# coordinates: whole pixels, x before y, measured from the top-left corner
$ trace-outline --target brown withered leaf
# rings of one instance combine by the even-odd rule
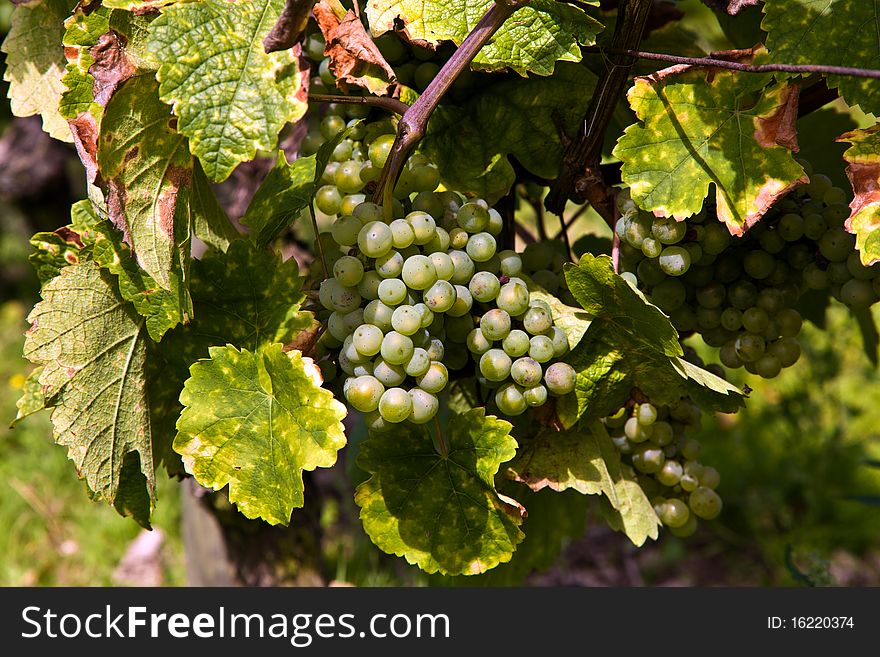
[[[289,49],[302,40],[312,8],[316,0],[288,0],[279,18],[267,36],[263,40],[264,51],[270,53]]]
[[[799,149],[797,127],[800,86],[792,85],[785,88],[782,92],[779,105],[774,113],[768,116],[756,118],[755,138],[762,147],[769,148],[775,145],[783,146],[796,153]]]
[[[338,87],[344,90],[350,85],[359,86],[377,95],[388,95],[397,80],[394,72],[366,31],[359,18],[351,10],[340,20],[326,0],[321,0],[314,8],[314,14],[326,41],[325,53],[330,57],[330,68],[336,79]]]

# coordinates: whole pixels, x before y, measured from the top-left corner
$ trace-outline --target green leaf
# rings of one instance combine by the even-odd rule
[[[302,472],[332,466],[346,441],[341,421],[346,415],[345,407],[328,391],[320,387],[320,373],[310,359],[303,359],[299,352],[283,353],[281,344],[272,344],[253,352],[228,346],[210,348],[210,360],[195,363],[181,395],[184,410],[177,424],[178,433],[173,448],[182,456],[187,469],[201,485],[216,490],[229,486],[229,498],[247,518],[263,518],[271,524],[288,524],[293,509],[304,506]]]
[[[195,161],[194,166],[191,189],[191,205],[193,216],[192,226],[193,235],[215,249],[225,252],[228,248],[231,242],[242,237],[233,225],[220,205],[199,163]]]
[[[270,150],[275,147],[280,130],[288,122],[297,120],[306,112],[307,104],[301,95],[298,63],[292,49],[266,54],[262,42],[277,20],[284,6],[284,0],[205,0],[197,3],[187,2],[164,7],[161,16],[151,24],[149,47],[161,64],[157,75],[162,100],[172,105],[179,120],[179,131],[189,139],[192,152],[200,161],[208,178],[216,182],[225,180],[240,162],[253,159],[258,150]]]
[[[146,326],[149,336],[157,343],[167,331],[181,323],[187,323],[193,315],[192,302],[187,291],[177,278],[172,279],[172,291],[162,289],[136,262],[128,246],[122,241],[121,236],[108,222],[102,222],[98,229],[97,238],[93,247],[92,256],[95,262],[112,273],[117,279],[120,293],[123,299],[132,303],[136,311],[146,319]]]
[[[650,304],[640,292],[634,289],[614,271],[613,263],[610,257],[584,254],[577,265],[569,264],[565,265],[565,277],[571,293],[585,311],[599,320],[613,324],[616,329],[671,357],[683,355],[677,332],[667,317],[657,307]]]
[[[192,174],[192,162],[185,138],[173,128],[176,122],[168,107],[158,99],[156,81],[150,76],[138,76],[128,80],[114,95],[108,104],[102,120],[98,152],[98,167],[107,186],[107,208],[113,223],[123,230],[141,266],[163,289],[171,290],[173,273],[179,257],[176,226],[181,210],[188,206],[188,189]]]
[[[479,195],[491,203],[505,195],[514,182],[515,174],[508,158],[512,156],[531,173],[544,178],[556,178],[564,149],[563,136],[576,134],[596,82],[596,76],[581,65],[559,64],[552,76],[510,80],[490,86],[486,91],[474,95],[461,106],[441,105],[432,117],[421,149],[440,167],[444,182],[450,188]],[[572,89],[577,89],[578,93],[572,96]]]
[[[820,64],[875,69],[880,68],[880,14],[875,2],[853,2],[849,0],[765,0],[762,28],[768,34],[766,43],[772,62],[792,64]],[[838,87],[847,104],[860,106],[865,112],[880,113],[880,81],[863,78],[829,75],[829,86]]]
[[[16,6],[12,13],[10,30],[2,45],[2,52],[7,54],[3,79],[10,84],[8,94],[13,115],[22,117],[41,114],[44,129],[53,138],[68,142],[73,141],[69,126],[58,108],[64,88],[62,81],[65,65],[65,59],[61,41],[64,34],[63,20],[68,16],[73,4],[70,0],[40,0]]]
[[[849,143],[851,147],[844,153],[844,158],[847,163],[847,174],[854,190],[854,198],[850,205],[851,213],[845,228],[856,235],[856,247],[859,251],[862,262],[866,267],[880,261],[880,123],[868,129],[852,131],[839,137],[838,141]]]
[[[602,25],[579,8],[550,0],[533,0],[530,4],[516,11],[479,52],[472,63],[473,68],[494,71],[509,67],[521,75],[531,72],[550,76],[557,61],[579,62],[581,58],[580,46],[594,45]],[[393,29],[398,19],[403,22],[405,32],[410,39],[421,40],[433,45],[449,39],[459,46],[491,6],[494,0],[368,0],[366,12],[374,37]],[[599,4],[592,0],[584,4]]]
[[[22,393],[16,404],[18,410],[15,418],[10,426],[13,427],[22,420],[46,408],[46,402],[42,387],[39,382],[39,378],[42,373],[43,367],[36,367],[29,374],[22,388]]]
[[[137,452],[128,452],[125,456],[123,461],[121,478],[118,492],[113,502],[114,509],[123,517],[130,517],[141,526],[147,529],[151,529],[150,518],[153,505],[148,490],[146,478],[141,470],[140,461]]]
[[[618,513],[625,533],[637,545],[641,545],[649,538],[657,539],[659,522],[652,506],[630,470],[622,465],[619,452],[598,419],[567,431],[558,432],[548,429],[542,430],[532,439],[525,442],[509,466],[511,477],[537,491],[547,487],[558,492],[572,489],[586,495],[603,494]]]
[[[627,97],[640,122],[628,127],[612,153],[623,162],[622,177],[638,206],[655,214],[683,220],[700,211],[711,185],[715,186],[717,214],[734,235],[741,234],[760,219],[776,199],[808,180],[802,167],[795,162],[792,151],[796,149],[797,88],[784,83],[762,90],[770,81],[770,75],[751,75],[745,78],[739,72],[673,67],[650,76],[637,78]]]
[[[89,70],[95,62],[91,49],[109,29],[110,10],[102,6],[87,14],[80,8],[64,22],[63,47],[67,60],[66,71],[62,79],[64,90],[60,100],[59,109],[63,117],[70,120],[76,119],[82,112],[88,112],[94,115],[96,122],[99,121],[103,105],[96,104],[94,90],[95,80]]]
[[[279,150],[276,163],[254,195],[241,222],[250,228],[252,238],[259,246],[264,247],[271,243],[279,233],[291,225],[303,210],[311,204],[315,192],[316,160],[315,156],[300,157],[289,165],[283,152]]]
[[[373,435],[362,444],[357,464],[373,476],[357,488],[355,498],[366,533],[377,546],[387,553],[404,557],[427,572],[453,575],[481,573],[510,560],[523,535],[519,528],[522,521],[518,507],[501,498],[495,488],[494,478],[501,464],[514,456],[517,444],[509,432],[512,425],[493,416],[486,416],[483,408],[451,417],[443,433],[448,452],[444,455],[434,449],[431,436],[421,427],[404,427],[389,433]]]
[[[29,260],[35,269],[41,286],[58,275],[63,268],[69,265],[78,263],[90,250],[96,238],[96,230],[100,221],[95,213],[90,200],[81,200],[71,206],[71,223],[52,232],[38,232],[31,238],[30,243],[34,250],[29,256]]]
[[[24,346],[25,358],[43,368],[39,378],[47,403],[53,406],[52,419],[55,441],[68,448],[68,455],[94,495],[114,505],[122,490],[129,490],[123,470],[126,454],[138,452],[148,500],[156,501],[150,422],[144,372],[147,340],[144,319],[120,297],[112,276],[92,262],[83,262],[65,268],[42,288],[42,299],[27,318],[31,324]]]

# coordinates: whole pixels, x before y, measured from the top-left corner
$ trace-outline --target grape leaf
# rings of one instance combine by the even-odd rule
[[[64,73],[65,59],[61,41],[64,34],[63,22],[73,5],[72,0],[41,0],[14,7],[9,32],[2,45],[2,52],[6,54],[6,69],[2,78],[10,84],[8,93],[13,115],[22,117],[40,114],[44,130],[53,138],[68,142],[72,141],[70,128],[58,108],[64,88],[62,81]]]
[[[632,288],[623,278],[616,274],[610,257],[584,254],[577,265],[569,264],[565,265],[565,277],[571,293],[584,310],[598,320],[613,324],[616,330],[646,344],[649,348],[658,350],[670,357],[683,355],[677,332],[669,320],[657,307],[650,304],[640,292]]]
[[[768,75],[753,75],[747,78],[736,72],[676,66],[636,80],[627,96],[640,122],[629,126],[619,140],[612,154],[622,160],[622,179],[628,185],[636,205],[659,216],[667,216],[682,220],[700,211],[712,185],[715,189],[718,216],[734,235],[740,235],[762,217],[776,199],[809,179],[794,158],[791,150],[796,150],[797,87],[779,83],[763,91],[772,78]]]
[[[184,409],[177,424],[178,433],[173,447],[182,457],[186,467],[201,485],[216,490],[229,486],[229,498],[247,518],[263,518],[271,524],[288,524],[293,509],[304,506],[302,472],[332,466],[345,442],[342,420],[346,414],[345,407],[321,386],[320,372],[310,359],[303,359],[299,352],[283,353],[281,344],[275,343],[254,352],[239,350],[230,345],[210,348],[210,360],[196,362],[180,396]]]
[[[325,53],[330,59],[330,68],[336,80],[336,86],[344,91],[348,91],[348,85],[360,86],[375,95],[387,95],[396,80],[394,71],[384,58],[376,45],[368,35],[359,17],[351,9],[343,16],[339,18],[326,0],[321,0],[313,8],[314,15],[326,42]]]
[[[95,240],[97,227],[99,220],[95,214],[90,201],[84,200],[73,204],[71,208],[71,223],[52,232],[38,232],[31,238],[30,243],[34,250],[29,256],[29,260],[35,269],[41,286],[58,275],[63,268],[69,265],[78,263],[90,250]]]
[[[481,93],[476,93],[461,106],[441,105],[433,115],[421,148],[438,165],[446,185],[461,192],[479,195],[491,203],[507,193],[516,177],[508,158],[512,156],[530,172],[542,178],[556,178],[564,149],[561,134],[576,134],[596,82],[595,75],[580,65],[560,63],[552,76],[510,80],[493,85]],[[571,89],[579,89],[573,96]]]
[[[537,491],[547,487],[558,492],[572,489],[586,495],[604,494],[622,519],[625,531],[633,543],[640,546],[649,538],[657,539],[659,522],[652,506],[634,477],[621,463],[619,453],[599,420],[594,420],[570,430],[558,432],[546,428],[523,444],[508,468],[510,476]]]
[[[299,66],[295,54],[290,50],[266,54],[262,43],[284,8],[284,0],[205,0],[197,3],[180,3],[163,8],[161,16],[151,24],[149,48],[161,63],[157,76],[162,100],[172,105],[179,120],[178,130],[190,139],[190,150],[199,159],[208,178],[215,182],[225,180],[240,162],[253,159],[258,150],[269,150],[275,147],[279,132],[286,123],[301,118],[307,109],[307,103],[297,95],[300,90]]]
[[[457,574],[479,574],[510,560],[523,535],[519,528],[522,520],[517,506],[499,496],[493,480],[501,464],[514,456],[517,444],[509,432],[512,425],[493,416],[486,416],[483,408],[451,417],[445,428],[446,454],[440,454],[434,449],[431,437],[422,427],[404,427],[389,433],[373,435],[361,445],[357,464],[373,476],[357,488],[355,498],[366,533],[377,546],[387,553],[399,555],[429,573]]]
[[[220,205],[199,163],[194,161],[191,185],[192,228],[194,237],[223,252],[227,250],[231,242],[241,237],[240,233],[235,228]]]
[[[175,120],[167,106],[157,97],[157,84],[151,76],[142,75],[130,79],[113,95],[103,115],[98,152],[98,166],[107,187],[107,208],[111,219],[124,233],[141,266],[163,289],[170,290],[176,262],[180,257],[178,236],[181,211],[188,207],[188,189],[192,174],[192,161],[185,138],[174,129]]]
[[[545,75],[552,74],[557,60],[579,62],[581,58],[580,46],[593,45],[603,26],[579,8],[550,0],[533,0],[530,4],[517,10],[482,48],[473,61],[472,68],[492,71],[510,68],[524,76],[529,72]],[[425,42],[434,46],[447,39],[459,45],[473,29],[492,4],[493,0],[455,0],[444,2],[437,0],[368,0],[366,13],[374,37],[393,29],[398,18],[404,25],[404,32],[410,39]],[[584,4],[599,4],[593,0],[587,0]]]
[[[43,368],[40,366],[32,370],[26,379],[22,389],[22,394],[16,403],[17,409],[17,414],[10,426],[13,427],[22,420],[46,408],[46,401],[39,380]]]
[[[766,42],[771,61],[778,63],[834,65],[872,69],[880,68],[880,16],[876,2],[853,2],[849,0],[765,0],[762,28],[768,34]],[[837,87],[848,104],[860,106],[864,112],[880,113],[880,81],[871,79],[831,75],[827,77],[829,86]]]
[[[867,129],[848,132],[837,139],[852,145],[844,154],[847,165],[847,174],[853,187],[854,197],[850,204],[851,214],[846,223],[846,229],[855,234],[857,238],[856,246],[859,251],[862,262],[866,267],[880,261],[880,124]]]
[[[68,448],[68,455],[94,495],[114,505],[124,486],[128,492],[128,483],[124,481],[123,466],[127,453],[138,452],[146,493],[142,498],[155,502],[155,488],[150,421],[144,372],[147,340],[144,320],[120,296],[112,276],[92,262],[82,262],[65,268],[42,288],[42,299],[27,318],[31,324],[24,346],[25,358],[43,368],[39,378],[47,404],[54,406],[51,418],[56,442]]]

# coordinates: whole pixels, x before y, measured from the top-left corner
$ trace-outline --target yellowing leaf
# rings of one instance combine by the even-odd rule
[[[880,124],[869,129],[850,132],[839,137],[838,141],[850,143],[851,147],[845,152],[844,158],[847,162],[847,174],[852,184],[854,197],[850,205],[851,213],[846,225],[847,229],[857,236],[856,245],[863,263],[866,267],[880,261]]]

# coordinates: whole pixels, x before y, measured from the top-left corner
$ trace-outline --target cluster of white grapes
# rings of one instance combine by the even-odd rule
[[[620,268],[623,276],[642,290],[666,313],[682,336],[698,332],[709,346],[720,348],[719,359],[728,368],[744,367],[749,372],[770,379],[799,360],[801,349],[797,337],[803,321],[795,306],[805,291],[827,289],[837,299],[852,307],[867,307],[880,299],[880,267],[863,267],[855,248],[855,238],[843,227],[849,212],[844,192],[832,186],[827,176],[813,175],[810,183],[779,203],[763,220],[739,237],[733,237],[709,208],[685,221],[657,217],[638,210],[624,193],[618,198],[622,216],[615,229],[621,241]]]
[[[420,424],[430,421],[439,410],[439,396],[447,386],[450,370],[464,370],[472,360],[479,385],[492,392],[491,399],[502,415],[515,416],[545,403],[549,396],[565,395],[574,388],[575,373],[572,367],[557,360],[570,350],[566,333],[554,324],[550,305],[532,296],[522,275],[521,255],[509,250],[498,251],[497,238],[503,230],[502,216],[480,199],[467,201],[455,192],[433,192],[439,181],[435,166],[419,155],[411,157],[396,189],[391,221],[386,219],[384,208],[365,199],[363,171],[369,168],[381,172],[393,140],[387,120],[368,124],[338,145],[322,177],[326,184],[317,190],[316,205],[323,213],[336,216],[328,232],[319,236],[325,261],[332,274],[320,287],[319,302],[329,313],[320,346],[338,353],[337,363],[346,375],[342,390],[350,405],[365,414],[370,428],[380,431],[402,421]],[[304,149],[313,151],[346,127],[343,109],[333,108],[308,135]]]
[[[714,489],[720,484],[720,475],[716,469],[698,462],[701,446],[695,438],[688,436],[689,430],[699,426],[702,411],[690,398],[684,398],[674,405],[660,407],[647,402],[625,406],[604,421],[625,462],[631,464],[638,473],[639,481],[651,500],[661,522],[676,536],[689,536],[696,531],[698,519],[712,520],[720,514],[723,502]]]

